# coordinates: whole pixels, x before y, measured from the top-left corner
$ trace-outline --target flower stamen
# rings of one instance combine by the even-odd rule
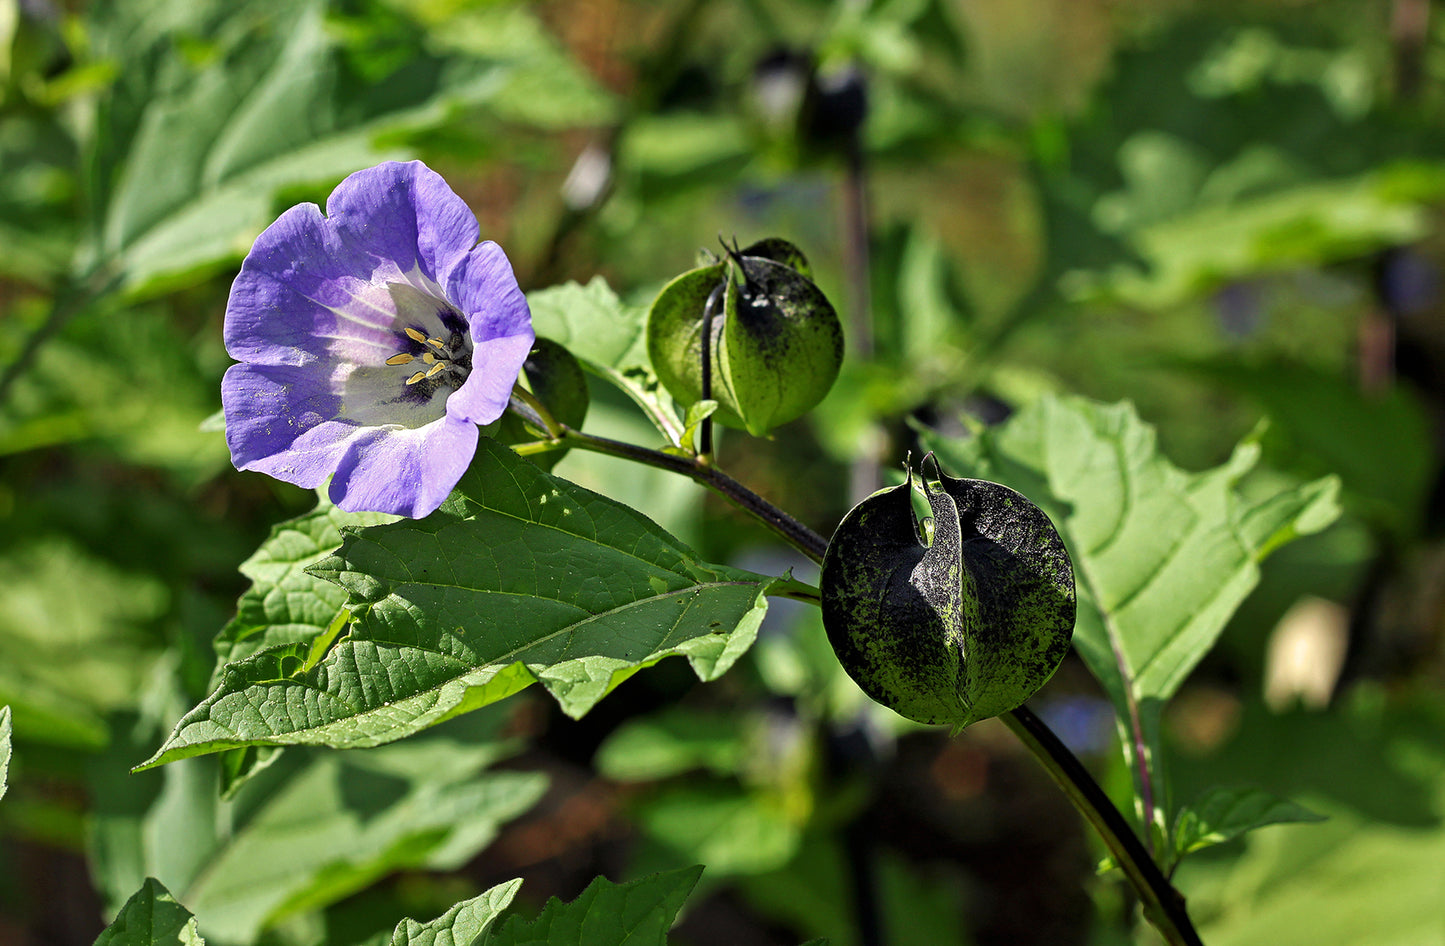
[[[409,386],[414,384],[424,379],[427,373],[424,371],[417,371],[406,380],[405,384]]]
[[[414,356],[408,353],[403,352],[394,355],[385,360],[385,364],[391,366],[400,366],[408,364],[414,360]]]

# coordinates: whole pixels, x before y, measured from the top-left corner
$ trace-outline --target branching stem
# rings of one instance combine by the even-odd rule
[[[1002,717],[1003,721],[1039,761],[1101,838],[1141,899],[1146,916],[1171,946],[1203,946],[1186,911],[1184,898],[1166,878],[1127,821],[1084,766],[1044,722],[1023,706]],[[555,443],[615,456],[684,475],[728,498],[813,561],[821,563],[828,544],[826,539],[701,458],[680,456],[587,434],[559,425],[561,432]]]

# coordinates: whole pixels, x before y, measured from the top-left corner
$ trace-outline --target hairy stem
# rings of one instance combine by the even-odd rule
[[[1141,899],[1146,916],[1171,946],[1203,946],[1186,911],[1184,898],[1169,882],[1127,821],[1084,766],[1044,722],[1023,706],[1000,717],[1049,773],[1103,841]],[[771,504],[708,462],[594,436],[562,426],[561,443],[634,461],[684,475],[730,499],[811,560],[821,563],[828,544],[824,537]]]

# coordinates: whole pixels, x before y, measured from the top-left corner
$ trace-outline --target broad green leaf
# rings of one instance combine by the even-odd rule
[[[440,46],[473,55],[495,58],[508,67],[507,78],[490,106],[503,120],[549,129],[575,126],[598,127],[614,122],[618,103],[546,28],[536,10],[525,5],[508,3],[477,5],[436,4],[423,0],[402,0],[396,5],[407,9],[430,28],[430,39]]]
[[[1224,466],[1200,473],[1186,473],[1158,453],[1154,430],[1139,419],[1131,404],[1104,405],[1078,398],[1049,397],[1018,413],[1004,424],[963,441],[925,433],[923,442],[937,451],[944,468],[1009,484],[1050,512],[1073,558],[1080,597],[1074,646],[1109,695],[1127,735],[1123,745],[1143,789],[1143,771],[1155,772],[1149,820],[1162,828],[1170,822],[1167,785],[1158,766],[1158,718],[1163,705],[1212,646],[1239,604],[1259,581],[1259,562],[1279,545],[1327,526],[1338,515],[1336,479],[1330,478],[1269,492],[1245,494],[1236,485],[1258,459],[1258,445],[1242,443]]]
[[[117,747],[92,767],[92,790],[97,803],[89,850],[98,886],[111,898],[120,897],[144,876],[157,876],[195,911],[207,937],[228,942],[252,942],[261,931],[290,917],[327,907],[400,870],[453,871],[491,843],[502,825],[531,807],[546,789],[546,777],[536,772],[490,772],[486,768],[511,750],[498,736],[503,713],[476,713],[397,745],[345,753],[292,749],[240,787],[231,800],[219,799],[216,759],[194,759],[150,773],[128,775],[123,764],[138,750],[133,743]]]
[[[537,334],[562,344],[590,370],[614,384],[631,397],[674,447],[683,443],[683,430],[671,398],[659,382],[650,365],[645,332],[647,313],[645,309],[624,304],[601,276],[596,276],[584,286],[573,282],[529,293],[528,300]]]
[[[394,521],[396,516],[371,512],[348,513],[338,508],[322,495],[314,511],[274,526],[269,537],[255,553],[240,566],[240,571],[254,583],[238,600],[236,616],[218,633],[213,643],[217,660],[210,686],[218,685],[225,665],[279,644],[309,644],[308,660],[319,659],[344,627],[349,614],[344,608],[346,593],[334,584],[307,574],[305,569],[336,549],[341,543],[340,529]],[[227,797],[261,768],[275,760],[278,747],[252,746],[225,752],[221,764],[221,793]]]
[[[1201,473],[1185,473],[1158,452],[1154,430],[1142,422],[1128,402],[1108,406],[1080,398],[1048,398],[1018,413],[1006,423],[964,441],[927,433],[924,439],[946,469],[1007,483],[1047,509],[1063,534],[1075,564],[1081,599],[1074,643],[1120,709],[1137,700],[1169,698],[1212,645],[1237,606],[1258,581],[1259,562],[1282,543],[1323,528],[1337,517],[1337,483],[1332,477],[1266,495],[1245,495],[1236,486],[1257,460],[1258,446],[1244,442],[1226,465]]]
[[[1303,802],[1329,820],[1300,829],[1252,832],[1242,838],[1242,854],[1229,858],[1204,855],[1184,859],[1177,875],[1179,888],[1186,891],[1203,940],[1211,946],[1377,946],[1432,946],[1442,940],[1441,864],[1445,862],[1445,704],[1437,687],[1421,686],[1391,692],[1364,683],[1323,712],[1272,713],[1255,704],[1247,705],[1234,738],[1204,757],[1178,759],[1180,777],[1196,785],[1252,783]]]
[[[394,521],[396,517],[380,513],[347,513],[322,497],[314,511],[274,526],[267,540],[240,567],[241,573],[253,582],[238,601],[237,614],[216,637],[217,668],[212,685],[219,680],[221,667],[278,644],[309,643],[320,637],[343,613],[347,593],[332,583],[306,573],[305,569],[335,550],[342,542],[342,527],[358,527]]]
[[[703,868],[699,866],[656,874],[623,884],[615,884],[602,877],[596,878],[573,902],[565,903],[555,898],[550,899],[537,917],[531,920],[516,916],[509,917],[485,941],[486,946],[658,946],[666,946],[667,934],[684,902],[701,876]]]
[[[113,298],[80,312],[23,363],[21,372],[0,403],[0,455],[44,447],[81,442],[99,443],[128,463],[160,468],[194,486],[208,480],[230,465],[223,437],[197,436],[197,427],[216,405],[216,383],[225,357],[217,336],[181,328],[184,319],[162,302],[126,307]],[[0,324],[0,353],[0,359],[9,362],[20,355],[25,337],[41,329],[26,318]]]
[[[197,931],[196,918],[175,900],[169,891],[159,882],[152,878],[147,878],[144,884],[124,905],[114,920],[100,935],[95,942],[95,946],[169,946],[176,943],[182,946],[204,946],[204,941]]]
[[[1179,812],[1174,834],[1176,857],[1231,840],[1257,828],[1275,824],[1324,821],[1324,817],[1300,805],[1257,788],[1239,789],[1215,788],[1194,804],[1184,806]]]
[[[1422,172],[1418,166],[1385,167],[1356,178],[1304,182],[1272,193],[1228,203],[1201,202],[1180,215],[1146,225],[1132,235],[1132,241],[1149,268],[1144,272],[1117,266],[1099,286],[1132,305],[1147,309],[1176,305],[1219,281],[1358,257],[1376,249],[1415,242],[1428,230],[1423,202],[1440,192],[1442,178],[1420,193],[1409,193],[1399,182],[1416,183]],[[1213,172],[1216,179],[1234,170],[1227,165]]]
[[[14,108],[6,110],[5,121],[0,124],[0,271],[29,284],[49,284],[67,268],[73,251],[78,225],[70,211],[75,182],[76,143],[54,114],[25,114]],[[4,9],[16,10],[18,3],[0,4],[0,20],[4,19]],[[38,45],[50,38],[31,35],[27,41]],[[39,79],[39,67],[26,80]]]
[[[167,0],[143,6],[107,5],[91,9],[94,54],[118,64],[117,82],[99,108],[91,181],[97,186],[91,197],[98,226],[87,260],[123,271],[124,289],[136,294],[243,252],[249,241],[274,215],[273,197],[284,188],[331,181],[399,152],[378,144],[380,136],[435,125],[455,107],[481,101],[500,87],[501,72],[494,63],[466,55],[434,56],[418,45],[385,74],[365,74],[358,67],[381,61],[358,49],[353,59],[325,23],[323,2],[234,4]]]
[[[579,717],[627,677],[669,655],[684,655],[704,682],[720,676],[754,641],[772,578],[699,561],[691,550],[632,509],[539,470],[496,442],[483,438],[472,467],[442,509],[421,521],[406,520],[347,533],[341,550],[310,570],[346,588],[354,623],[322,661],[313,665],[305,645],[280,645],[224,668],[220,687],[182,719],[166,743],[143,767],[249,744],[378,745],[496,701],[538,680],[570,716]]]
[[[1420,514],[1432,479],[1434,462],[1429,420],[1419,400],[1403,386],[1380,392],[1362,392],[1357,380],[1341,372],[1329,373],[1302,365],[1276,362],[1246,365],[1234,360],[1218,359],[1185,366],[1246,395],[1258,403],[1271,423],[1268,437],[1286,440],[1280,461],[1301,474],[1314,475],[1327,471],[1339,475],[1346,500],[1368,521],[1386,526],[1400,536],[1413,536],[1420,527]]]
[[[519,878],[498,885],[473,898],[458,903],[441,916],[427,923],[420,923],[409,918],[398,924],[391,937],[391,946],[470,946],[486,942],[484,937],[495,920],[514,898],[522,883]]]
[[[623,303],[602,276],[594,276],[586,285],[570,282],[529,293],[527,297],[537,334],[560,343],[580,359],[595,366],[623,369],[648,364],[645,333],[646,309]]]
[[[0,798],[3,798],[7,788],[8,769],[11,756],[12,724],[12,716],[10,706],[0,706]]]

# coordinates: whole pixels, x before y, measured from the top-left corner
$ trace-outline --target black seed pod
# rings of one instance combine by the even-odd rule
[[[931,453],[922,462],[920,480],[910,470],[908,483],[873,494],[849,512],[833,536],[824,559],[821,581],[823,619],[829,638],[844,668],[870,697],[915,721],[963,726],[1017,708],[1045,684],[1068,651],[1075,618],[1074,578],[1068,553],[1048,517],[1018,492],[993,482],[944,476]],[[915,517],[911,493],[920,488],[932,510],[931,528]]]

